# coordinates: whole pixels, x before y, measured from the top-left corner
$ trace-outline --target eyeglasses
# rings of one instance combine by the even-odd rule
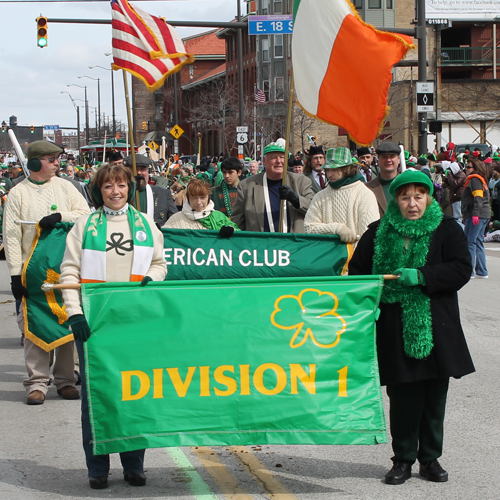
[[[59,159],[59,156],[54,156],[56,157],[45,158],[41,158],[50,163],[53,163],[57,160],[55,159]]]
[[[465,166],[465,169],[472,169],[475,167],[471,166]]]

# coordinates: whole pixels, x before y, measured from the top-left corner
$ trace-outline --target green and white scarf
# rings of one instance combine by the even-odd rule
[[[442,221],[443,214],[438,203],[434,200],[420,219],[414,220],[404,219],[395,201],[389,202],[387,210],[377,230],[374,250],[373,267],[373,274],[392,274],[397,268],[411,268],[416,269],[425,265],[430,244],[433,234]],[[398,280],[386,281],[381,299],[382,303],[400,303],[402,311],[403,339],[405,353],[410,357],[418,359],[424,359],[429,356],[433,347],[432,320],[429,296],[424,293],[421,286],[406,287],[398,283]]]
[[[87,283],[106,282],[106,257],[107,235],[107,222],[106,215],[101,207],[88,218],[83,237],[81,267],[81,283]],[[142,214],[129,204],[127,214],[133,242],[133,260],[130,281],[141,281],[148,271],[152,261],[154,250],[154,244],[152,232],[148,222]]]
[[[228,184],[223,180],[220,185],[222,190],[223,196],[224,205],[226,209],[227,217],[231,217],[233,215],[233,211],[230,197],[229,195]]]

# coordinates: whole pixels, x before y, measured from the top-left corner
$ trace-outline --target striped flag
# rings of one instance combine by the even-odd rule
[[[162,19],[151,15],[130,4],[125,0],[112,0],[112,29],[113,61],[112,68],[116,70],[121,69],[126,70],[142,80],[150,92],[158,89],[169,75],[178,71],[182,66],[194,62],[194,57],[186,52],[185,46],[175,30]]]
[[[256,88],[255,93],[255,100],[260,103],[265,103],[266,101],[266,97],[265,93],[261,90],[262,89]]]
[[[361,145],[369,145],[376,138],[383,126],[389,111],[387,96],[392,77],[391,68],[414,46],[410,37],[393,33],[382,32],[363,22],[349,0],[295,0],[292,46],[292,58],[297,98],[302,108],[311,116],[346,129],[351,139]],[[366,64],[370,65],[370,71],[366,73]]]

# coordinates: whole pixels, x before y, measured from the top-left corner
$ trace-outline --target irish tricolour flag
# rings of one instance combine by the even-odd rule
[[[345,0],[294,0],[294,23],[292,43],[292,58],[298,102],[307,113],[321,120],[345,128],[355,143],[368,146],[377,136],[383,125],[388,112],[387,96],[391,78],[391,69],[405,54],[409,48],[414,48],[411,38],[403,35],[382,32],[363,22],[350,2]]]

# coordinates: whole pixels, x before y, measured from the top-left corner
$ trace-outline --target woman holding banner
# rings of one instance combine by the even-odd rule
[[[349,266],[349,275],[388,274],[400,275],[398,280],[386,280],[380,304],[381,313],[376,325],[377,346],[381,385],[386,385],[390,403],[390,425],[394,455],[392,469],[384,476],[387,484],[401,484],[411,477],[411,467],[418,458],[420,475],[430,481],[443,482],[448,481],[448,474],[440,465],[438,459],[442,454],[445,407],[450,377],[459,378],[475,371],[460,322],[457,291],[470,280],[471,264],[465,234],[454,219],[443,214],[437,202],[432,199],[433,185],[429,177],[420,172],[408,170],[396,178],[389,188],[393,197],[383,218],[371,224],[359,242]]]
[[[67,237],[65,254],[61,267],[60,283],[78,283],[140,281],[143,286],[152,281],[163,281],[167,272],[163,251],[163,235],[157,228],[153,220],[146,215],[139,212],[129,204],[135,192],[135,185],[132,179],[132,170],[119,165],[101,167],[93,179],[91,190],[97,211],[89,216],[79,218]],[[65,289],[62,294],[79,355],[82,380],[82,426],[83,442],[91,489],[102,489],[108,487],[109,455],[93,455],[92,451],[90,422],[87,397],[83,343],[87,341],[92,333],[82,311],[80,290]],[[125,481],[134,486],[142,486],[146,484],[143,466],[145,449],[120,453]]]
[[[192,179],[187,186],[187,199],[184,204],[182,210],[170,217],[164,227],[176,229],[200,229],[219,230],[222,237],[230,237],[235,230],[239,231],[238,226],[234,223],[224,214],[214,209],[214,204],[210,197],[210,189],[206,183],[200,179]]]

